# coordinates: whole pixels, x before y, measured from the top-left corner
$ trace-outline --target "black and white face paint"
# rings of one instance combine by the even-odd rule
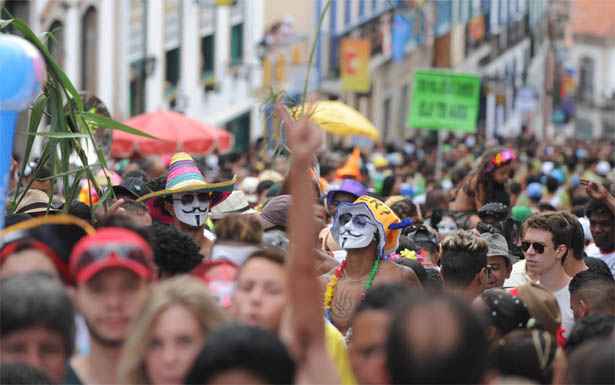
[[[175,215],[178,220],[183,223],[193,227],[201,227],[205,224],[209,210],[210,200],[209,202],[210,197],[209,193],[203,192],[188,192],[186,193],[173,194],[173,206]]]
[[[373,240],[378,228],[371,212],[365,205],[354,205],[351,207],[340,207],[335,219],[336,219],[332,230],[334,236],[339,245],[345,250],[352,249],[358,249],[367,247]]]

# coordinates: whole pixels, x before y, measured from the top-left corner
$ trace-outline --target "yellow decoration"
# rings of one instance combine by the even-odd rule
[[[286,59],[284,55],[280,54],[277,58],[275,65],[275,81],[278,82],[282,82],[286,80]]]
[[[378,130],[368,119],[355,109],[339,101],[319,101],[313,107],[308,105],[305,111],[313,111],[310,117],[312,121],[320,126],[321,128],[330,133],[342,136],[361,136],[366,137],[374,141],[380,141],[380,134]],[[299,106],[292,109],[291,111],[296,118],[301,112],[303,107]]]
[[[412,260],[416,260],[417,258],[416,252],[412,250],[405,249],[400,252],[400,256],[401,256],[404,258]]]

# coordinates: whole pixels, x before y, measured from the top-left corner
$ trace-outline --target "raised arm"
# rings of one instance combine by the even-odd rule
[[[313,205],[316,199],[312,183],[310,171],[313,157],[320,147],[322,132],[305,118],[295,121],[289,115],[285,107],[278,105],[277,111],[286,129],[288,145],[293,155],[290,170],[290,191],[292,198],[292,204],[289,213],[289,237],[288,284],[293,338],[296,350],[299,369],[298,383],[339,383],[338,374],[326,351],[322,292],[315,266],[315,239],[317,239],[317,229]]]

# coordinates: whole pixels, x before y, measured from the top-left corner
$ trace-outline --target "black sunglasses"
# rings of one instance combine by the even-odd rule
[[[182,195],[180,199],[174,199],[183,203],[181,204],[187,205],[192,204],[195,198],[196,197],[201,203],[205,203],[209,202],[210,198],[210,193],[208,192],[200,192],[202,193],[190,194],[186,194]]]
[[[535,251],[539,254],[543,253],[545,249],[545,245],[541,243],[535,242],[525,242],[525,241],[521,243],[521,249],[526,253],[529,249],[531,245]]]

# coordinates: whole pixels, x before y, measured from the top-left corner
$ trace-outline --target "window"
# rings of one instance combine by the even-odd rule
[[[240,65],[243,61],[243,23],[232,26],[231,35],[231,65],[233,66]]]
[[[97,68],[98,60],[97,56],[98,48],[97,49],[98,34],[97,25],[98,21],[96,8],[90,6],[83,16],[82,24],[81,43],[81,87],[82,89],[91,93],[96,93],[97,89]]]
[[[386,140],[388,138],[390,129],[391,111],[391,99],[392,98],[388,97],[384,100],[383,107],[383,136]]]
[[[589,57],[583,57],[580,62],[579,67],[579,86],[578,91],[580,100],[586,102],[591,102],[593,98],[594,88],[594,68],[595,64],[593,59]]]
[[[145,91],[144,87],[145,85],[145,81],[139,77],[134,77],[130,82],[129,96],[130,110],[130,115],[132,116],[140,114],[145,111]]]
[[[30,2],[21,0],[8,0],[4,2],[4,6],[0,8],[0,12],[3,8],[8,14],[1,11],[0,16],[1,18],[8,19],[10,14],[13,17],[21,19],[28,22],[30,13]],[[7,29],[3,32],[16,33],[16,29],[12,26]]]
[[[350,23],[351,19],[352,5],[351,0],[345,0],[344,7],[344,26],[347,27]]]
[[[177,87],[179,79],[180,67],[180,51],[179,47],[170,50],[166,52],[165,57],[165,61],[166,65],[165,70],[165,97],[169,102],[171,108],[174,108],[176,103],[176,96]]]
[[[405,134],[405,130],[407,126],[406,122],[408,113],[409,103],[409,85],[405,84],[402,88],[399,109],[399,118],[398,116],[399,121],[398,125],[400,128],[400,134]]]
[[[63,68],[64,60],[65,49],[64,42],[64,27],[62,21],[57,21],[52,22],[48,30],[54,35],[48,38],[47,45],[51,55],[52,55],[59,66]]]
[[[213,88],[214,84],[214,66],[215,44],[215,38],[214,34],[210,34],[212,35],[207,35],[201,38],[202,72],[202,80],[204,83],[206,91]]]
[[[232,150],[233,153],[242,153],[246,152],[249,148],[250,136],[250,113],[248,112],[232,120],[226,124],[226,130],[230,132],[234,135],[234,147]]]

